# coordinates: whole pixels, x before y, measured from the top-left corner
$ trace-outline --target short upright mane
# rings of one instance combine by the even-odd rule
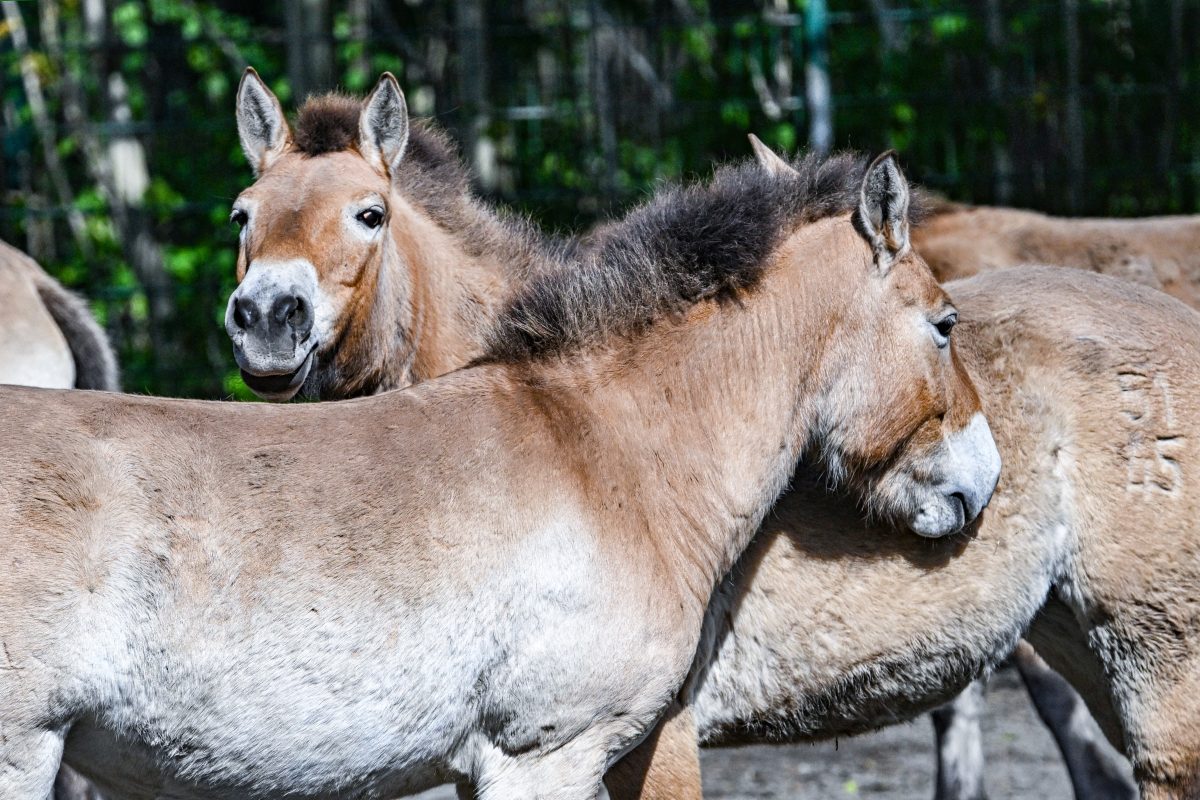
[[[795,227],[856,209],[866,159],[849,153],[824,158],[809,154],[793,164],[795,173],[775,175],[752,160],[718,170],[710,183],[662,190],[623,220],[602,230],[577,268],[551,272],[533,279],[513,300],[494,325],[483,361],[514,362],[554,355],[614,337],[632,335],[666,314],[677,313],[706,298],[732,297],[756,285],[772,252]]]
[[[409,127],[409,138],[398,174],[393,176],[394,186],[403,195],[425,211],[437,224],[457,238],[470,255],[493,254],[517,275],[535,274],[558,266],[568,243],[544,235],[522,217],[495,210],[479,201],[471,192],[470,176],[451,139],[431,121],[414,118]],[[298,112],[292,136],[293,148],[307,156],[314,157],[327,153],[358,149],[359,119],[364,102],[359,98],[337,92],[309,97]]]
[[[360,98],[339,93],[330,93],[309,97],[298,112],[293,135],[293,144],[298,151],[308,156],[318,156],[326,153],[357,149],[359,137],[359,118],[364,103]],[[415,120],[410,127],[409,139],[404,158],[405,166],[411,165],[423,172],[436,174],[448,189],[466,191],[469,184],[469,176],[457,154],[455,147],[443,132],[425,120]]]

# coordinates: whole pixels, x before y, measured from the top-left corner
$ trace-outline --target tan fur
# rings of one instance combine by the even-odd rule
[[[450,371],[482,353],[482,334],[514,286],[559,263],[563,243],[536,234],[526,221],[501,215],[471,195],[464,170],[447,138],[428,122],[414,122],[399,164],[387,165],[365,158],[357,140],[359,115],[366,115],[366,101],[337,94],[312,98],[301,108],[297,130],[289,129],[275,97],[249,69],[239,92],[239,123],[247,129],[247,108],[273,108],[263,126],[282,126],[281,138],[263,161],[249,151],[257,180],[239,196],[233,207],[247,219],[238,254],[237,277],[240,284],[255,263],[305,262],[315,269],[319,297],[304,297],[327,323],[318,326],[314,365],[304,385],[306,393],[328,399],[355,397],[397,388]],[[362,207],[375,205],[385,214],[386,235],[368,241],[352,218]],[[262,376],[247,359],[239,359],[247,384],[268,399],[288,399],[298,388],[282,394],[261,389]],[[385,76],[380,85],[400,93],[393,78]],[[258,96],[258,106],[242,98]]]
[[[31,273],[37,267],[23,254],[4,243],[0,243],[0,304],[3,308],[3,330],[0,336],[0,383],[40,386],[48,388],[70,388],[74,386],[75,368],[67,341],[38,297]]]
[[[55,388],[73,388],[119,391],[119,375],[115,356],[106,335],[93,318],[85,302],[56,281],[27,255],[5,243],[0,241],[0,305],[4,309],[0,321],[0,382]]]
[[[993,272],[947,286],[963,316],[957,344],[981,394],[1004,458],[1002,481],[974,536],[930,544],[863,525],[848,506],[804,485],[784,497],[713,602],[707,650],[702,648],[690,697],[701,738],[714,745],[850,734],[911,716],[950,696],[1006,652],[1031,621],[1030,638],[1049,662],[1074,684],[1115,743],[1125,747],[1146,798],[1200,797],[1200,593],[1200,450],[1200,315],[1167,297],[1120,281],[1044,268]],[[612,798],[666,798],[698,789],[698,774],[661,793],[612,785]],[[677,777],[687,759],[672,754],[660,773]],[[658,766],[651,762],[644,785],[660,785]]]
[[[1200,216],[1176,216],[1130,219],[1059,218],[1032,211],[1004,208],[949,205],[914,229],[912,241],[941,282],[967,277],[991,269],[1027,264],[1051,264],[1113,275],[1167,292],[1194,307],[1200,307]]]
[[[133,798],[235,787],[238,795],[404,792],[461,775],[477,783],[482,797],[592,798],[605,763],[637,740],[677,692],[690,664],[712,586],[738,556],[809,440],[854,472],[888,452],[888,472],[931,474],[930,436],[880,444],[878,433],[924,431],[930,421],[896,406],[916,397],[948,437],[979,405],[950,351],[933,347],[926,320],[947,302],[920,260],[908,255],[882,274],[846,213],[801,227],[776,250],[758,285],[733,303],[701,298],[681,317],[666,315],[644,331],[542,361],[486,364],[375,399],[289,408],[12,389],[0,391],[0,547],[10,580],[0,583],[1,695],[0,795],[45,792],[69,727],[67,760],[106,787]]]

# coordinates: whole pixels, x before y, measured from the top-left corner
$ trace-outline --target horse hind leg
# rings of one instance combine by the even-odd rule
[[[104,800],[103,796],[95,786],[77,772],[64,764],[60,769],[55,780],[54,793],[54,800]]]
[[[1030,695],[1039,716],[1055,738],[1068,770],[1076,797],[1100,800],[1135,800],[1139,794],[1128,761],[1112,747],[1089,712],[1083,700],[1065,679],[1052,670],[1026,642],[1021,642],[1013,655],[1013,660]]]
[[[934,800],[984,800],[986,796],[984,788],[984,758],[982,740],[981,719],[984,708],[984,685],[981,679],[971,684],[955,699],[931,712],[937,747],[937,780]]]

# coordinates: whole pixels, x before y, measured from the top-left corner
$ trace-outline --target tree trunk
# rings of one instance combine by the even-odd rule
[[[64,70],[62,84],[65,116],[84,153],[89,171],[107,201],[118,241],[145,294],[148,308],[148,345],[153,355],[153,372],[160,377],[165,367],[179,364],[181,349],[175,331],[175,286],[167,271],[162,247],[154,235],[151,219],[144,208],[144,196],[150,182],[148,162],[144,146],[128,129],[133,118],[124,77],[109,61],[110,39],[107,28],[109,9],[105,0],[84,0],[84,17],[88,44],[93,54],[95,74],[99,76],[108,117],[118,132],[102,143],[86,119],[83,92],[71,70]]]
[[[333,69],[332,18],[328,0],[290,0],[284,4],[287,39],[287,69],[294,100],[301,103],[308,95],[330,90],[334,86]]]
[[[498,181],[495,144],[490,135],[490,110],[488,100],[488,87],[485,8],[483,0],[455,0],[455,35],[458,52],[458,93],[466,111],[466,123],[464,127],[464,144],[480,186],[485,191],[494,191]]]
[[[1084,191],[1084,152],[1082,106],[1080,91],[1080,69],[1081,49],[1079,23],[1079,0],[1062,0],[1067,63],[1066,72],[1065,146],[1068,170],[1067,200],[1069,211],[1073,214],[1080,213]]]
[[[997,134],[1001,131],[1007,132],[1008,126],[1003,124],[1009,115],[1003,111],[1008,104],[1004,94],[1004,27],[999,6],[1001,0],[987,0],[985,14],[986,35],[989,47],[989,61],[987,71],[987,87],[993,120],[993,126],[991,146],[994,175],[994,201],[1000,205],[1010,205],[1012,198],[1012,163],[1008,148],[1007,135],[1003,141]]]
[[[831,89],[828,65],[827,32],[828,18],[825,0],[809,0],[805,12],[806,52],[806,98],[809,120],[809,148],[819,154],[826,154],[831,150],[833,139],[833,123]]]

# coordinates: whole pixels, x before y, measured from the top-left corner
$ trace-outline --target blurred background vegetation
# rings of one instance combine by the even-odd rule
[[[0,237],[32,254],[53,274],[88,297],[119,348],[127,391],[194,397],[244,396],[221,323],[233,281],[236,236],[228,220],[230,201],[252,180],[237,143],[232,102],[242,68],[254,64],[290,111],[306,94],[336,88],[363,93],[384,69],[399,76],[414,114],[434,117],[459,140],[484,195],[523,210],[551,229],[579,230],[643,197],[659,180],[708,174],[715,162],[747,155],[746,131],[754,131],[775,148],[897,148],[912,177],[958,200],[1022,206],[1066,214],[1137,215],[1196,211],[1200,174],[1200,0],[398,0],[259,0],[33,0],[0,3],[0,64],[3,70]]]

